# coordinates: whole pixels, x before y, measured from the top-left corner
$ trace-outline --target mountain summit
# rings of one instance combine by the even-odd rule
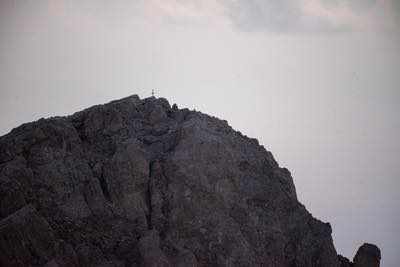
[[[296,192],[290,172],[285,168],[280,167],[271,154],[255,139],[249,138],[234,130],[225,121],[197,112],[171,106],[166,99],[153,97],[142,99],[135,95],[108,104],[95,106],[69,116],[45,119],[22,125],[0,139],[0,266],[238,266],[322,266],[353,266],[351,262],[336,253],[331,236],[331,226],[314,218],[297,199]],[[380,252],[378,248],[367,243],[356,256],[354,266],[358,266],[356,261],[379,267]]]

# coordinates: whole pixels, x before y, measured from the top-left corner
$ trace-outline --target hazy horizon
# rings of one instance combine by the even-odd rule
[[[254,0],[159,1],[155,0],[130,2],[123,0],[111,3],[106,1],[17,1],[4,0],[0,4],[0,136],[21,124],[44,117],[68,115],[87,107],[135,94],[142,98],[150,96],[153,88],[157,97],[164,97],[181,107],[188,107],[227,120],[234,129],[259,140],[274,156],[281,166],[286,167],[292,172],[299,199],[314,216],[332,224],[334,243],[338,253],[352,259],[358,247],[365,242],[375,243],[382,249],[382,267],[395,267],[400,260],[397,250],[400,227],[399,192],[400,112],[400,74],[400,5],[398,1],[370,0],[307,0],[267,2]]]

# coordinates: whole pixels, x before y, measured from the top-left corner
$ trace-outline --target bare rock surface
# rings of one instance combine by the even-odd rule
[[[0,266],[288,266],[308,266],[335,267],[341,264],[332,242],[331,226],[314,218],[297,199],[296,192],[290,172],[279,166],[271,154],[254,139],[249,138],[234,130],[225,121],[197,112],[171,107],[166,99],[152,97],[141,100],[135,95],[103,105],[98,105],[66,117],[55,117],[21,125],[0,139]],[[369,249],[363,249],[355,259],[355,264],[367,258]]]
[[[381,254],[380,250],[376,245],[367,243],[364,243],[358,250],[353,260],[354,264],[354,267],[378,267],[380,266]]]

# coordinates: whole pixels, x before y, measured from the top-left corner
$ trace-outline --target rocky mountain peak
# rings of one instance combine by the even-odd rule
[[[22,125],[0,139],[0,266],[328,266],[344,266],[345,258],[338,256],[332,242],[331,226],[314,218],[297,199],[296,192],[290,172],[285,168],[280,167],[271,154],[255,139],[249,138],[232,129],[227,122],[202,113],[171,106],[166,99],[153,97],[142,99],[135,95],[102,105],[94,106],[69,116],[44,119]],[[378,259],[369,245],[361,247],[354,260],[355,265],[372,255],[372,259]]]

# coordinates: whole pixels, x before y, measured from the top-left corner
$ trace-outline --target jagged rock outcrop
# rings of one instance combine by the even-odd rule
[[[22,125],[0,139],[0,266],[288,266],[339,266],[340,262],[332,242],[330,225],[314,218],[298,201],[290,172],[277,164],[272,155],[254,139],[249,138],[234,130],[225,121],[197,112],[171,107],[167,100],[153,97],[141,100],[136,95],[106,104],[95,106],[67,117],[56,117]]]
[[[378,267],[380,266],[381,254],[380,250],[376,245],[367,243],[364,243],[357,251],[356,255],[354,257],[353,262],[352,262],[346,258],[341,255],[338,255],[339,263],[340,263],[339,267]]]
[[[380,249],[375,245],[367,243],[364,243],[358,250],[353,260],[354,266],[355,267],[378,267],[380,266],[381,254]]]

